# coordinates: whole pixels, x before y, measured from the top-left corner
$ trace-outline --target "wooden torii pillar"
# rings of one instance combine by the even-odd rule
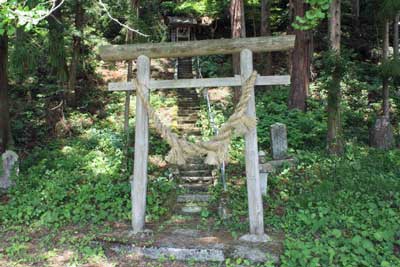
[[[294,47],[295,36],[263,37],[194,41],[171,43],[160,43],[102,46],[99,53],[104,61],[123,61],[137,59],[137,76],[138,82],[144,85],[146,96],[150,95],[148,90],[232,86],[241,86],[251,75],[253,71],[253,52],[268,52],[289,50]],[[164,80],[150,80],[150,58],[167,58],[200,56],[218,54],[231,54],[240,52],[241,75],[236,77],[196,79]],[[140,98],[136,98],[136,120],[134,170],[131,180],[132,216],[132,226],[135,234],[144,230],[147,186],[147,172],[149,139],[149,119],[143,104]],[[254,129],[245,135],[246,170],[250,231],[250,235],[246,235],[242,238],[249,241],[263,242],[269,240],[264,231],[262,196],[260,188],[257,131]],[[281,85],[290,83],[290,75],[282,76],[258,76],[254,85]],[[136,89],[133,82],[109,83],[109,91],[132,91]],[[247,111],[248,116],[256,117],[254,87]]]

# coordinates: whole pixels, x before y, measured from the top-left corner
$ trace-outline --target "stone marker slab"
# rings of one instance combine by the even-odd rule
[[[266,252],[266,251],[259,248],[243,245],[236,245],[238,246],[234,246],[234,248],[233,252],[231,256],[233,258],[242,258],[247,259],[255,263],[267,262],[270,261],[275,262],[273,263],[279,262],[279,258]]]
[[[18,161],[18,156],[15,152],[8,150],[2,155],[2,168],[3,172],[1,173],[0,174],[0,189],[4,189],[6,190],[12,186],[12,182],[10,178],[14,170],[18,174],[19,170],[17,165],[16,165]]]
[[[285,159],[287,156],[288,145],[287,140],[287,132],[286,125],[281,123],[276,123],[272,125],[271,124],[270,133],[271,143],[272,157],[274,160],[278,160]]]
[[[267,190],[268,176],[268,172],[260,172],[260,182],[261,192],[263,196],[266,196],[267,194]]]
[[[378,118],[377,119],[373,127],[370,131],[370,143],[373,147],[386,150],[394,147],[395,143],[393,132],[393,128],[391,124],[389,119],[383,116]]]

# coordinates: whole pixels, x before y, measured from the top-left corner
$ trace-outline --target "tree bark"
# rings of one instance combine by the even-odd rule
[[[372,146],[378,148],[387,150],[393,148],[395,142],[393,133],[393,129],[390,121],[389,84],[389,78],[385,75],[382,82],[382,94],[383,102],[382,109],[383,115],[378,117],[371,131],[370,142]],[[385,20],[383,30],[384,30],[383,35],[382,60],[382,64],[388,61],[389,39],[389,32],[390,24],[388,20]]]
[[[230,8],[231,26],[232,38],[241,38],[246,37],[245,19],[244,10],[244,0],[231,0]],[[232,63],[234,75],[240,74],[240,54],[232,54]],[[240,87],[234,89],[234,94],[233,99],[234,103],[238,103],[241,94]]]
[[[332,73],[332,80],[328,90],[328,130],[327,137],[328,153],[335,155],[341,155],[343,152],[342,127],[341,122],[341,113],[340,109],[341,99],[341,90],[340,85],[342,77],[341,76],[340,66],[341,30],[341,0],[332,0],[330,7],[329,30],[330,47],[335,57],[334,69]]]
[[[53,14],[47,18],[49,26],[49,62],[52,69],[52,74],[56,76],[61,86],[67,80],[68,76],[68,68],[66,62],[66,57],[64,45],[64,26],[62,20],[62,7],[61,7],[51,13]],[[55,4],[58,6],[61,2],[61,0],[57,0]]]
[[[397,14],[394,21],[394,40],[393,44],[394,50],[394,59],[397,60],[399,59],[399,26],[400,14]]]
[[[84,21],[84,11],[82,2],[80,0],[76,0],[75,5],[75,27],[79,34],[73,34],[73,45],[72,43],[73,48],[72,57],[70,65],[69,79],[68,88],[68,96],[67,98],[71,104],[75,105],[77,103],[78,91],[76,86],[77,76],[77,72],[79,67],[81,54],[82,41]]]
[[[269,22],[271,14],[270,10],[271,6],[271,0],[261,0],[261,23],[260,32],[261,36],[271,36],[271,31]],[[272,75],[272,54],[270,53],[265,53],[262,57],[261,61],[263,65],[262,72],[263,75]]]
[[[383,115],[385,118],[389,118],[390,109],[389,100],[389,82],[388,77],[387,79],[385,74],[385,78],[383,78],[382,94],[383,98]],[[382,60],[384,64],[388,59],[389,41],[389,31],[390,25],[388,21],[385,21],[384,27],[383,46]]]
[[[358,33],[359,35],[359,26],[360,8],[360,0],[352,0],[352,12],[353,26],[355,27],[357,35]]]
[[[288,104],[289,109],[298,109],[302,111],[306,111],[306,103],[309,85],[310,76],[310,72],[312,52],[312,34],[310,31],[294,30],[296,36],[295,47],[292,53],[291,64],[291,89]],[[303,0],[296,1],[291,1],[291,5],[293,8],[293,20],[297,16],[304,17],[307,6]]]
[[[129,165],[128,162],[129,158],[130,158],[128,154],[129,150],[130,142],[129,123],[130,111],[131,96],[132,92],[131,91],[127,91],[125,97],[124,123],[124,131],[126,136],[125,157],[126,159],[125,166],[127,170]],[[131,11],[136,13],[136,17],[138,18],[139,14],[139,1],[137,0],[130,0],[130,5]],[[129,59],[128,63],[127,72],[127,80],[128,82],[132,80],[133,76],[133,61]],[[129,44],[133,42],[134,36],[133,32],[132,32],[128,30],[126,34],[126,43]]]
[[[8,66],[8,38],[7,33],[0,36],[0,155],[6,151],[12,143],[11,131],[10,124],[9,103],[8,88],[8,72],[7,74]]]

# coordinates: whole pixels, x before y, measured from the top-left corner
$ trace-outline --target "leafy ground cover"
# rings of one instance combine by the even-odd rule
[[[343,159],[337,159],[314,153],[301,153],[296,155],[301,164],[296,167],[283,168],[280,172],[269,177],[269,195],[265,198],[266,206],[265,221],[267,226],[284,231],[286,235],[285,246],[285,251],[281,258],[282,266],[400,266],[400,226],[398,222],[400,218],[400,196],[399,192],[400,184],[398,178],[400,174],[400,151],[385,152],[372,150],[364,147],[357,147],[353,146]],[[244,221],[247,209],[246,200],[246,192],[241,185],[231,185],[229,192],[229,197],[234,219],[226,226],[231,227],[232,231],[237,231],[248,226],[239,223]]]

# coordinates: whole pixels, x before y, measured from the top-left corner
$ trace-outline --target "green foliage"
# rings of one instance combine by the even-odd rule
[[[290,267],[297,266],[400,266],[400,260],[397,253],[400,243],[398,234],[400,230],[398,208],[400,204],[400,183],[398,178],[400,174],[400,155],[399,151],[385,152],[357,146],[349,146],[344,158],[331,158],[319,153],[303,152],[295,155],[301,163],[295,167],[284,168],[275,174],[269,176],[268,196],[266,200],[265,221],[276,229],[285,232],[284,252],[281,258],[281,265]],[[247,214],[247,192],[244,186],[230,180],[227,196],[229,206],[232,210],[232,216],[224,226],[234,231],[246,231],[248,226],[246,222]]]
[[[396,0],[383,0],[379,3],[380,5],[379,16],[381,20],[386,21],[386,20],[394,18],[400,11],[400,2]]]
[[[257,93],[256,100],[256,104],[258,120],[258,125],[257,125],[260,148],[264,150],[268,149],[270,145],[270,126],[277,122],[286,124],[288,129],[288,141],[292,149],[314,149],[323,147],[325,138],[326,128],[326,114],[320,102],[309,100],[309,112],[305,113],[297,110],[288,110],[287,106],[288,88],[282,87],[279,89],[276,88],[270,91],[261,92]]]
[[[301,165],[271,179],[274,186],[278,186],[279,190],[287,190],[289,197],[286,204],[286,215],[278,219],[288,235],[285,244],[285,252],[281,259],[283,266],[398,266],[400,262],[394,248],[399,246],[398,233],[400,227],[398,223],[399,215],[396,210],[400,202],[398,174],[400,169],[392,167],[400,164],[400,154],[396,151],[387,153],[359,147],[352,147],[342,159],[336,159],[324,158],[319,155],[306,155],[300,156]]]
[[[318,26],[318,25],[321,21],[327,17],[327,12],[328,12],[331,1],[332,0],[305,0],[304,2],[308,4],[309,4],[309,9],[305,12],[305,16],[301,17],[297,16],[295,21],[292,25],[295,29],[302,30],[309,30],[313,29]]]
[[[208,0],[201,0],[199,1],[191,0],[188,1],[180,1],[182,2],[168,1],[162,2],[161,7],[169,13],[176,15],[181,15],[204,16],[208,16],[215,17],[226,9],[230,1],[222,0],[224,1]]]
[[[128,174],[122,172],[123,148],[122,136],[110,128],[109,130],[100,130],[94,129],[86,131],[82,136],[61,142],[50,143],[45,149],[38,148],[33,151],[21,167],[21,175],[15,180],[16,185],[9,194],[10,200],[7,204],[0,205],[0,223],[5,224],[31,224],[49,226],[60,226],[69,223],[101,223],[106,221],[125,220],[130,219],[130,190]],[[166,200],[174,188],[174,183],[168,179],[160,177],[149,181],[148,210],[148,217],[153,220],[157,219],[168,211]]]
[[[197,70],[197,71],[201,73],[204,78],[215,77],[223,77],[231,74],[232,68],[231,61],[230,63],[229,57],[228,57],[224,55],[214,55],[210,56],[203,56],[198,58],[198,64],[196,64]]]
[[[11,36],[15,33],[17,27],[21,27],[29,30],[40,22],[43,15],[46,14],[49,7],[46,6],[47,1],[37,1],[39,2],[36,6],[32,7],[29,6],[25,0],[24,2],[13,0],[0,0],[1,9],[0,10],[0,35],[6,33]]]
[[[398,59],[391,59],[393,60],[388,60],[384,62],[383,63],[380,67],[380,73],[382,77],[383,78],[387,78],[399,79],[400,77],[400,60]]]

